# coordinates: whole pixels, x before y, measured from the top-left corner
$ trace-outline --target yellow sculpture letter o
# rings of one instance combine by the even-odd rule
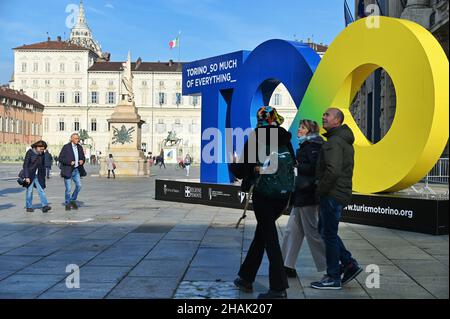
[[[367,28],[365,18],[353,23],[342,32],[331,45],[318,67],[313,77],[300,107],[294,123],[301,118],[310,118],[320,121],[322,113],[330,106],[339,107],[346,115],[345,123],[350,126],[355,135],[355,165],[352,190],[363,193],[391,192],[402,190],[416,183],[428,173],[439,158],[447,142],[449,133],[449,69],[448,60],[441,46],[429,31],[414,22],[394,18],[380,17],[380,28]],[[397,94],[396,114],[390,129],[383,139],[376,144],[372,144],[359,129],[349,110],[351,102],[364,81],[378,67],[384,68],[392,78]]]

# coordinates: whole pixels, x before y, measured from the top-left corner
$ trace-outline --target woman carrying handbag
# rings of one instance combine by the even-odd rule
[[[43,213],[46,213],[51,210],[44,190],[46,186],[46,172],[44,156],[44,152],[47,147],[47,143],[41,140],[33,144],[26,154],[23,165],[23,169],[20,175],[23,179],[23,186],[27,187],[26,196],[26,212],[35,212],[32,206],[33,192],[34,188],[37,189],[40,199]]]

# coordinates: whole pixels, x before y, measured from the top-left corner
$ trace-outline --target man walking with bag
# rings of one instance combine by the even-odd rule
[[[84,168],[85,158],[83,147],[79,143],[80,137],[78,133],[73,133],[71,136],[71,142],[63,146],[59,155],[59,159],[61,171],[61,175],[64,179],[65,187],[65,207],[66,211],[70,211],[72,209],[78,209],[78,206],[76,202],[78,195],[81,189],[81,178],[87,175]],[[73,193],[71,191],[72,184],[71,186],[72,179],[75,185],[75,189]]]
[[[320,209],[319,220],[319,230],[325,243],[326,251],[327,273],[321,281],[311,283],[311,287],[317,289],[337,290],[352,280],[361,273],[362,269],[346,248],[338,234],[338,228],[343,208],[350,202],[352,194],[352,180],[354,165],[354,151],[353,144],[355,139],[352,130],[344,123],[344,114],[338,108],[329,108],[323,115],[322,119],[323,127],[326,131],[325,136],[328,140],[322,147],[319,156],[316,175],[318,183],[316,192],[319,196]]]

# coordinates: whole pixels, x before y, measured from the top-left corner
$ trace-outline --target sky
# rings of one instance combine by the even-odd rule
[[[312,38],[314,42],[328,44],[344,29],[343,0],[314,1],[310,0],[132,0],[84,0],[86,19],[95,39],[100,43],[102,50],[111,53],[111,61],[124,61],[130,49],[134,62],[139,56],[144,61],[158,61],[179,60],[178,49],[169,50],[169,42],[181,32],[180,43],[181,61],[192,61],[240,50],[251,50],[264,41],[275,38],[288,40]],[[48,33],[53,40],[60,34],[65,40],[70,34],[70,19],[73,14],[72,8],[79,5],[79,0],[0,0],[0,84],[7,84],[13,72],[13,48],[21,45],[45,41]]]

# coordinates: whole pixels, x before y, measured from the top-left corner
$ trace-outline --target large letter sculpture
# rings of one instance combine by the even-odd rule
[[[364,193],[391,192],[409,187],[425,176],[439,158],[448,140],[449,114],[449,77],[448,60],[440,45],[431,33],[416,23],[394,18],[380,17],[380,28],[367,28],[365,18],[353,23],[343,31],[331,45],[321,61],[316,53],[307,46],[293,42],[278,40],[267,41],[256,48],[250,55],[244,51],[238,52],[239,68],[233,71],[232,80],[219,85],[207,85],[202,88],[191,88],[199,76],[199,84],[206,82],[202,74],[189,77],[187,70],[198,64],[194,62],[183,69],[183,94],[202,93],[202,131],[212,127],[217,128],[222,132],[227,128],[242,128],[255,127],[255,113],[258,107],[268,104],[274,90],[280,82],[285,85],[299,109],[290,130],[295,137],[299,121],[306,118],[320,122],[322,114],[330,106],[340,108],[346,115],[346,122],[355,134],[355,150],[354,191]],[[393,80],[397,95],[396,115],[390,129],[384,138],[376,144],[371,144],[358,127],[349,111],[350,104],[365,79],[375,70],[380,67],[384,68]],[[202,162],[201,181],[216,183],[230,182],[230,177],[226,163],[206,163]],[[226,160],[225,141],[221,146],[222,162]],[[216,72],[211,63],[208,75]],[[207,141],[202,141],[202,150],[205,145]]]

